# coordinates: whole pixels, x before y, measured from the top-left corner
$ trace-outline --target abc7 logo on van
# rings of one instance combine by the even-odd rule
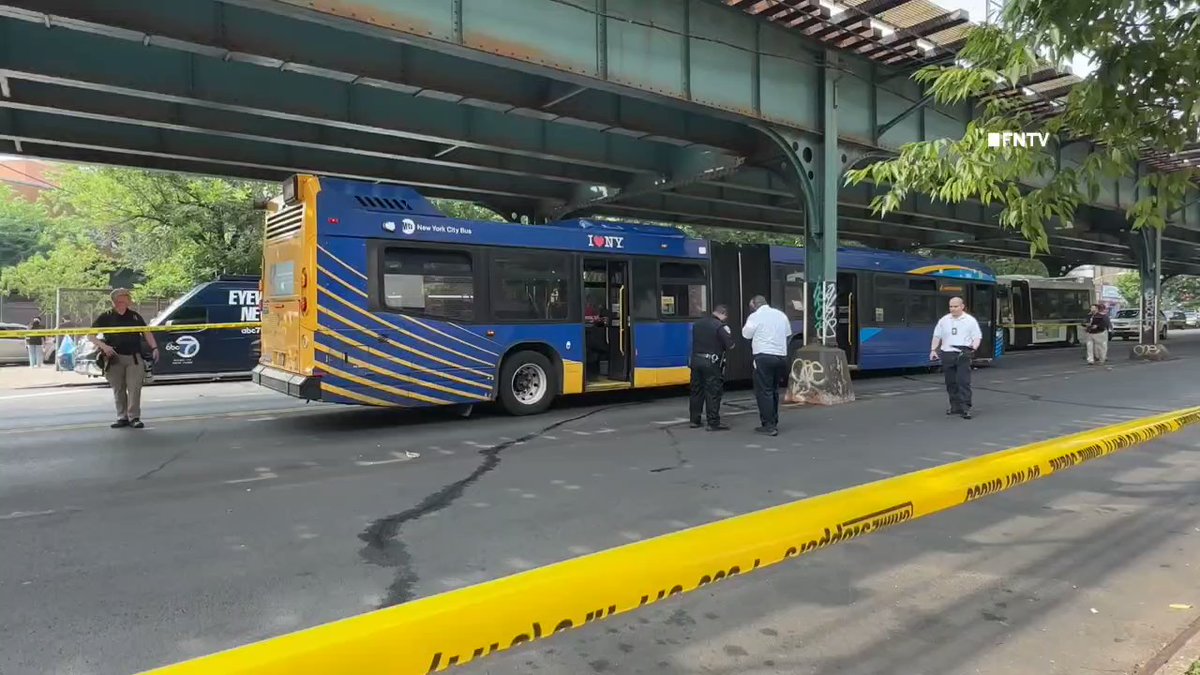
[[[198,339],[191,335],[185,335],[177,338],[172,342],[165,346],[165,350],[176,353],[179,358],[184,359],[190,359],[196,356],[200,350],[200,345]]]

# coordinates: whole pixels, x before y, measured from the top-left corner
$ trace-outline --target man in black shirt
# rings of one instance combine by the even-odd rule
[[[720,422],[720,407],[724,383],[724,354],[736,344],[729,328],[724,322],[728,319],[727,306],[717,305],[710,316],[700,319],[693,325],[692,338],[692,351],[690,361],[691,376],[689,413],[692,429],[704,426],[700,415],[707,407],[707,427],[709,431],[722,431],[730,428]]]
[[[145,375],[141,354],[141,345],[143,337],[152,349],[152,356],[156,361],[159,355],[154,335],[149,332],[119,332],[105,335],[102,340],[90,335],[89,339],[103,354],[103,369],[106,378],[112,387],[118,418],[111,426],[115,428],[130,427],[141,429],[145,426],[140,419],[140,397]],[[119,287],[111,293],[113,309],[100,314],[92,324],[93,328],[129,328],[147,325],[142,316],[130,308],[131,296],[128,290]]]
[[[1098,303],[1092,306],[1092,310],[1085,328],[1085,346],[1087,362],[1090,366],[1097,363],[1103,364],[1107,362],[1107,355],[1109,335],[1111,324],[1104,305]]]

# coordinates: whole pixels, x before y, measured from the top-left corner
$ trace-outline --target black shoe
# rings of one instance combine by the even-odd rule
[[[771,436],[777,436],[778,432],[776,428],[770,427],[766,427],[760,426],[755,429],[755,432],[758,433]]]
[[[129,423],[132,428],[138,429],[142,429],[145,425],[140,419],[136,418],[132,420]]]
[[[701,421],[696,420],[692,420],[689,425],[690,428],[696,429],[700,428],[704,426]]]
[[[123,418],[117,419],[117,421],[110,425],[110,427],[115,429],[122,428],[130,426],[130,420]]]
[[[964,410],[961,414],[962,419],[968,419],[966,420],[972,419],[972,414],[970,410]]]
[[[962,411],[953,408],[949,408],[946,412],[946,415],[951,416],[957,415],[961,415]]]
[[[708,425],[707,430],[710,431],[723,431],[730,430],[730,426],[720,423],[713,425]]]

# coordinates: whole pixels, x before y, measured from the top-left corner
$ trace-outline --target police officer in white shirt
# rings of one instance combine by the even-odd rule
[[[971,419],[972,396],[971,383],[971,367],[975,352],[982,340],[981,330],[976,319],[966,312],[964,302],[961,297],[952,297],[949,302],[949,313],[940,319],[934,331],[931,346],[930,360],[941,360],[950,406],[946,415],[960,415],[965,419]]]
[[[761,425],[755,429],[756,432],[772,436],[777,436],[779,398],[778,391],[781,382],[786,381],[788,374],[787,349],[792,332],[790,321],[785,313],[770,306],[763,295],[757,295],[752,298],[750,305],[751,312],[742,331],[743,336],[751,342],[754,372],[754,387]]]

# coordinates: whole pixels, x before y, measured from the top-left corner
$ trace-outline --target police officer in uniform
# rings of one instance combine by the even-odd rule
[[[724,380],[725,352],[734,347],[735,343],[730,329],[725,323],[728,317],[728,311],[726,305],[717,305],[710,316],[700,319],[693,325],[692,338],[690,397],[689,414],[692,429],[706,426],[700,415],[706,409],[706,422],[708,431],[722,431],[730,428],[720,422],[720,406],[723,393]]]

